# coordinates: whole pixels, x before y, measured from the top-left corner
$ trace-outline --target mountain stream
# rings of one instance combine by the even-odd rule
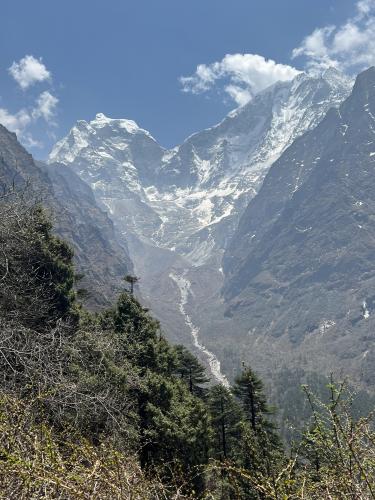
[[[188,302],[189,295],[191,295],[191,282],[186,277],[186,270],[180,276],[174,273],[170,273],[169,276],[176,284],[179,290],[181,298],[179,304],[179,308],[180,312],[184,318],[185,322],[191,333],[194,345],[202,354],[207,361],[209,365],[212,375],[216,380],[218,382],[226,387],[229,387],[229,383],[225,375],[221,372],[220,363],[217,357],[200,342],[199,337],[200,329],[194,325],[189,315],[186,310],[186,306]]]

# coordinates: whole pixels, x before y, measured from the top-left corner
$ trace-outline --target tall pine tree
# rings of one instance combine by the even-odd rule
[[[201,398],[205,396],[207,392],[206,386],[210,379],[207,377],[205,369],[199,362],[197,358],[192,354],[183,345],[177,345],[175,349],[177,356],[177,362],[176,375],[186,383],[189,389],[189,392]]]
[[[211,423],[213,430],[213,436],[212,449],[211,453],[213,457],[222,461],[237,458],[240,445],[241,427],[242,413],[240,408],[236,401],[228,389],[222,385],[217,385],[211,388],[208,397],[208,405],[211,417]]]
[[[263,474],[275,480],[280,463],[283,458],[282,446],[274,424],[269,418],[275,411],[268,405],[264,390],[263,381],[247,366],[235,380],[233,391],[239,402],[244,414],[244,420],[242,428],[242,443],[241,441],[243,467],[251,472],[251,474]],[[251,495],[243,498],[255,498]]]
[[[266,418],[274,412],[268,404],[264,392],[263,382],[261,380],[249,367],[246,367],[240,375],[236,377],[234,386],[233,387],[233,393],[238,399],[243,409],[245,418],[250,424],[253,431],[255,432],[262,426],[272,426]]]

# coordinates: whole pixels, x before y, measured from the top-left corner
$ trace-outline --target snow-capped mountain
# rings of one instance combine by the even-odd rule
[[[257,196],[249,203],[223,259],[225,276],[224,297],[227,317],[231,318],[232,338],[223,340],[235,346],[238,355],[247,357],[256,369],[276,372],[284,366],[291,370],[308,371],[327,375],[331,372],[340,377],[350,376],[351,383],[374,390],[375,380],[373,368],[375,359],[374,337],[375,299],[374,241],[375,237],[375,66],[358,75],[351,95],[336,109],[331,109],[319,125],[295,141],[271,168]]]
[[[210,260],[214,251],[224,248],[249,200],[255,195],[270,166],[293,141],[297,137],[317,125],[331,106],[337,106],[350,92],[352,82],[332,68],[317,79],[300,73],[293,81],[277,83],[259,94],[248,104],[231,113],[218,125],[189,137],[182,145],[170,150],[163,149],[149,133],[130,120],[108,118],[100,113],[92,122],[79,121],[65,138],[56,144],[48,161],[69,165],[94,189],[97,198],[107,209],[122,232],[135,235],[140,240],[150,245],[175,251],[186,258],[194,265],[200,265]]]
[[[117,229],[126,239],[136,274],[141,277],[140,288],[143,298],[161,322],[170,339],[188,345],[210,367],[213,377],[220,381],[224,380],[217,357],[219,338],[215,338],[215,334],[223,331],[222,313],[223,307],[220,291],[223,285],[222,256],[236,229],[240,218],[252,198],[256,195],[270,167],[295,139],[314,127],[322,120],[329,108],[338,106],[350,93],[353,82],[332,68],[319,77],[300,74],[293,81],[277,83],[259,94],[249,103],[231,113],[218,125],[191,136],[181,145],[170,150],[163,149],[150,134],[132,121],[121,119],[111,119],[99,113],[91,122],[79,121],[64,139],[56,144],[48,161],[68,166],[92,187],[99,205],[106,208]],[[224,365],[227,375],[231,368]]]

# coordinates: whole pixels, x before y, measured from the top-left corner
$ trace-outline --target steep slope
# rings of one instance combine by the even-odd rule
[[[4,126],[0,124],[0,180],[3,192],[13,185],[24,187],[28,180],[32,178],[34,190],[43,192],[47,191],[47,195],[51,193],[51,185],[48,178],[48,175],[39,168],[34,161],[32,155],[25,150],[17,140],[16,134],[9,131]]]
[[[111,119],[99,113],[92,122],[79,121],[65,138],[55,145],[49,160],[69,165],[94,189],[97,198],[106,206],[121,229],[154,246],[175,251],[187,258],[194,265],[200,265],[211,258],[213,251],[223,248],[228,237],[237,224],[238,216],[259,187],[270,165],[294,139],[317,124],[331,106],[338,105],[350,92],[352,82],[333,70],[328,70],[321,78],[314,78],[301,74],[291,82],[278,83],[258,95],[247,105],[232,113],[218,125],[190,137],[180,146],[168,151],[163,150],[148,133],[129,120]]]
[[[227,250],[224,261],[226,279],[224,291],[227,304],[227,312],[242,333],[239,349],[248,352],[255,364],[264,368],[287,366],[296,368],[302,365],[305,369],[327,374],[331,371],[342,374],[349,374],[359,384],[375,387],[375,379],[372,368],[375,357],[373,328],[375,300],[375,186],[373,180],[375,165],[375,67],[358,76],[351,96],[337,109],[332,109],[316,129],[297,139],[271,168],[256,198],[251,201]]]
[[[101,207],[107,210],[119,235],[125,235],[136,274],[141,277],[140,290],[146,302],[162,322],[164,328],[171,339],[183,343],[195,351],[202,361],[210,365],[214,377],[220,379],[220,363],[214,356],[220,350],[212,332],[219,333],[221,328],[212,327],[220,316],[222,301],[220,294],[223,278],[221,263],[223,252],[237,226],[240,216],[250,200],[257,192],[270,166],[295,139],[320,121],[331,106],[338,106],[350,92],[353,83],[335,70],[327,70],[319,79],[302,74],[290,82],[278,83],[256,96],[249,104],[229,114],[220,124],[190,137],[181,145],[171,150],[165,150],[159,146],[150,134],[131,121],[122,119],[112,119],[99,114],[91,122],[79,121],[65,138],[58,142],[51,153],[49,161],[67,165],[91,186]]]
[[[73,246],[75,253],[75,258],[79,272],[85,274],[80,286],[85,287],[90,293],[86,303],[92,307],[108,304],[121,287],[121,277],[128,272],[132,272],[132,266],[124,240],[119,242],[114,230],[113,224],[105,212],[98,207],[91,189],[72,171],[65,166],[47,165],[35,162],[30,154],[19,144],[15,135],[0,125],[0,174],[1,184],[5,187],[14,184],[19,187],[29,184],[27,191],[31,190],[35,193],[35,197],[51,209],[53,214],[57,233],[68,240]]]
[[[75,252],[76,267],[85,275],[78,285],[90,291],[86,304],[94,309],[98,306],[110,304],[124,287],[122,279],[126,274],[133,272],[133,266],[129,256],[126,240],[115,232],[112,220],[108,216],[97,204],[92,189],[69,168],[58,164],[40,165],[47,173],[53,187],[53,194],[52,209],[55,213],[56,229],[62,237],[73,244]]]
[[[140,239],[150,240],[155,230],[162,222],[157,213],[147,204],[143,186],[158,182],[157,171],[164,151],[148,133],[129,120],[110,120],[102,114],[98,114],[95,119],[89,123],[81,120],[73,127],[68,136],[55,146],[50,156],[49,161],[71,166],[74,171],[93,188],[96,197],[109,212],[124,233],[130,232],[137,235]]]

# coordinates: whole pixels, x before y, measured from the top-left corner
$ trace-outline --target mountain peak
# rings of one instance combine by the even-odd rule
[[[327,68],[322,72],[322,76],[325,78],[334,77],[344,78],[342,77],[346,78],[344,79],[348,78],[344,73],[333,66],[331,66]]]
[[[71,163],[87,148],[92,148],[101,147],[106,141],[115,148],[122,150],[126,149],[132,142],[144,139],[153,143],[160,149],[156,141],[148,131],[140,128],[136,122],[132,120],[117,118],[111,118],[102,113],[97,113],[94,119],[88,122],[84,120],[78,120],[66,137],[57,142],[53,148],[49,156],[48,163]]]
[[[76,125],[67,137],[56,145],[50,156],[50,160],[72,164],[73,169],[89,183],[105,206],[110,205],[113,218],[121,224],[122,231],[135,234],[144,241],[146,237],[151,245],[175,250],[178,244],[179,252],[196,264],[212,258],[215,249],[225,244],[222,235],[229,223],[232,231],[245,204],[259,188],[270,166],[295,139],[319,123],[329,108],[338,106],[351,90],[337,80],[334,85],[319,78],[302,73],[295,80],[277,83],[256,95],[252,101],[227,117],[219,124],[189,137],[182,145],[167,151],[162,148],[144,131],[134,121],[110,118],[99,112],[92,121]],[[202,247],[201,230],[211,231],[210,249]],[[133,201],[131,206],[124,200],[137,199],[138,205]]]
[[[109,117],[103,113],[97,113],[92,121],[78,120],[72,130],[77,129],[81,131],[91,132],[99,129],[103,129],[107,127],[111,127],[113,129],[119,129],[133,135],[140,133],[148,136],[152,138],[151,134],[146,130],[142,128],[133,120],[121,118],[113,118]]]
[[[94,120],[89,122],[90,126],[94,128],[102,128],[106,126],[114,126],[124,130],[130,134],[134,134],[140,132],[150,135],[148,131],[140,128],[136,122],[132,120],[124,119],[111,118],[107,116],[103,113],[97,113]]]
[[[321,78],[325,80],[333,87],[339,86],[342,87],[352,87],[354,82],[353,78],[350,77],[336,68],[334,67],[330,67],[322,72]]]
[[[364,86],[370,85],[374,88],[375,80],[375,66],[371,66],[366,70],[360,73],[357,77],[355,81],[354,91],[355,90]]]
[[[97,113],[95,119],[98,121],[106,121],[110,120],[109,117],[108,117],[102,113]]]

